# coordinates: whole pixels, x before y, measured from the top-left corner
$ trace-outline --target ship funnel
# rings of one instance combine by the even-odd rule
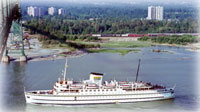
[[[90,72],[90,80],[92,83],[96,83],[97,85],[101,85],[102,83],[103,78],[103,74],[101,73],[96,73],[92,72],[91,74]]]

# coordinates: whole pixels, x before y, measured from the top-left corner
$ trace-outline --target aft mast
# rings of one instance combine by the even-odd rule
[[[137,82],[138,78],[139,69],[140,67],[140,63],[141,59],[139,59],[139,61],[137,71],[136,78],[135,82]]]
[[[67,57],[66,59],[64,71],[64,72],[63,76],[64,74],[63,80],[65,80],[66,76],[67,66],[68,68],[67,61]]]

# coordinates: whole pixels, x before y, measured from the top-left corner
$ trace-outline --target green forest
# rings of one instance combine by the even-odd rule
[[[26,27],[30,30],[31,33],[41,33],[48,36],[51,36],[51,38],[57,38],[62,40],[71,39],[69,40],[74,40],[78,38],[84,39],[87,38],[87,34],[115,34],[134,33],[142,34],[151,33],[196,33],[197,31],[198,25],[196,20],[189,19],[185,19],[181,21],[153,21],[136,19],[130,20],[124,21],[126,20],[114,19],[106,19],[86,20],[72,20],[64,19],[53,17],[46,17],[48,18],[40,19],[32,19],[26,22],[24,25]]]

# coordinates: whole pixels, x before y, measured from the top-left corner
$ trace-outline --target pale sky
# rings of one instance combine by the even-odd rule
[[[42,1],[42,2],[46,1],[51,2],[49,1],[56,2],[60,1],[65,2],[63,1],[67,2],[80,3],[108,3],[112,2],[119,3],[153,3],[151,2],[156,3],[166,3],[164,4],[169,3],[176,3],[183,4],[192,3],[196,4],[199,0],[21,0],[23,2],[28,2],[32,1],[36,2],[40,2]]]

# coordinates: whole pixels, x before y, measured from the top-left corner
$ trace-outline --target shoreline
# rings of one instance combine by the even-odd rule
[[[70,53],[66,55],[64,55],[61,53],[60,53],[56,55],[52,55],[48,57],[44,58],[39,58],[28,60],[31,61],[45,61],[52,60],[52,61],[61,59],[65,59],[66,57],[69,58],[75,58],[83,56],[85,56],[87,53],[83,51],[78,50],[80,51],[77,51]],[[62,55],[64,56],[61,56]]]
[[[87,52],[83,50],[69,51],[69,49],[65,48],[67,49],[59,48],[53,49],[38,47],[38,48],[27,50],[28,51],[27,55],[31,57],[27,57],[27,62],[30,61],[41,61],[54,60],[65,59],[66,57],[70,58],[74,58],[83,56],[91,52]],[[163,46],[180,47],[184,47],[185,49],[186,50],[194,52],[200,52],[200,42],[196,43],[194,43],[186,45],[169,44],[152,43],[150,44],[153,46]],[[19,62],[19,56],[18,58],[14,57],[16,58],[11,58],[11,61],[18,62]],[[42,47],[42,45],[38,40],[37,44],[41,45]],[[91,49],[93,50],[97,48],[89,48],[90,51]],[[101,50],[105,48],[103,48],[98,48],[98,50]],[[139,40],[135,40],[131,42],[133,42],[135,41],[135,42]],[[110,41],[113,42],[115,41]],[[33,53],[36,52],[35,54]]]
[[[50,60],[65,59],[67,57],[71,58],[83,56],[87,54],[88,53],[82,50],[77,50],[73,51],[67,48],[57,48],[59,47],[46,48],[42,47],[42,43],[36,38],[32,38],[29,40],[30,44],[30,48],[32,49],[25,49],[25,56],[27,57],[27,61],[25,62],[34,61],[43,61]],[[15,62],[20,62],[20,58],[21,54],[19,53],[19,54],[15,55],[17,54],[8,54],[11,58],[10,57],[10,61]]]
[[[151,44],[156,46],[157,45],[165,46],[176,47],[183,47],[187,49],[184,49],[189,51],[196,52],[200,52],[200,42],[196,43],[192,43],[187,45],[183,45],[171,44],[161,44],[157,43],[153,43]]]
[[[70,53],[66,52],[56,53],[58,54],[52,54],[44,56],[40,55],[42,56],[31,57],[27,57],[27,62],[28,62],[31,61],[29,62],[40,61],[47,61],[52,60],[52,61],[61,59],[65,59],[66,57],[70,58],[74,58],[78,57],[85,56],[87,53],[83,51],[78,50]],[[15,62],[21,62],[17,59],[11,59]],[[65,53],[67,54],[64,54]]]
[[[88,54],[89,53],[84,51],[78,50],[77,51],[71,52],[61,52],[57,54],[51,55],[50,55],[47,57],[36,58],[34,59],[28,60],[31,61],[45,61],[52,60],[52,61],[61,59],[65,59],[66,57],[70,58],[74,58],[84,56]],[[160,44],[154,43],[151,45],[155,45],[155,46],[159,45],[163,46],[178,47],[183,47],[187,49],[184,49],[189,51],[196,52],[200,52],[200,49],[199,48],[195,49],[194,49],[193,45],[192,48],[190,44],[185,46],[183,45],[178,45],[164,44]],[[98,50],[100,50],[103,48],[98,48]]]

